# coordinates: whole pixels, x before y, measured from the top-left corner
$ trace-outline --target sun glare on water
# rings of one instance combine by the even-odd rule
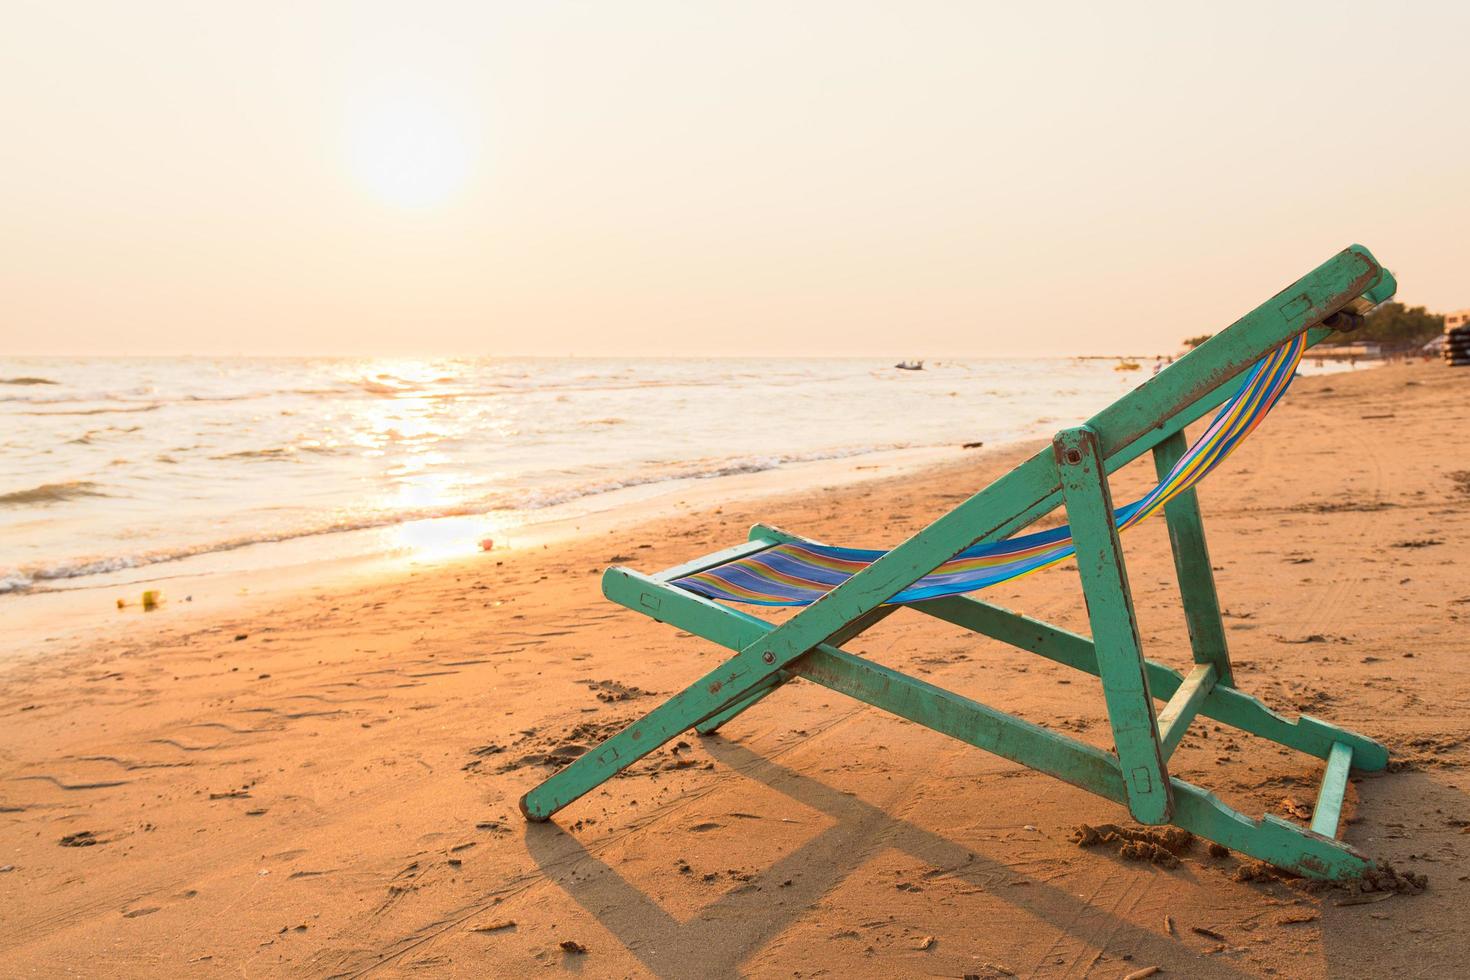
[[[474,151],[469,121],[449,100],[424,93],[397,93],[357,107],[349,126],[348,147],[350,166],[361,185],[387,203],[409,209],[430,208],[444,203],[463,187],[471,173]]]

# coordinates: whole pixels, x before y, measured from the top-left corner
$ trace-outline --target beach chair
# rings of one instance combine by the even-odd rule
[[[1365,248],[1352,245],[1079,426],[1063,430],[1042,450],[887,553],[832,548],[763,524],[753,527],[748,542],[651,575],[615,565],[604,574],[603,593],[616,603],[736,651],[714,670],[526,793],[519,806],[527,819],[540,822],[690,728],[707,735],[798,676],[1115,801],[1146,825],[1171,824],[1291,872],[1324,881],[1357,877],[1372,864],[1336,837],[1349,772],[1384,770],[1389,754],[1380,743],[1306,714],[1292,721],[1236,688],[1194,485],[1246,436],[1287,388],[1303,352],[1336,330],[1351,330],[1369,309],[1393,296],[1396,281]],[[1099,677],[1115,747],[1108,752],[847,652],[840,647],[901,607],[939,619]],[[1268,814],[1258,821],[1236,812],[1207,790],[1169,775],[1168,760],[1197,715],[1325,760],[1324,776],[1309,827]],[[1195,666],[1186,674],[1144,657],[1118,534],[1161,508],[1165,514]],[[964,593],[1075,557],[1092,632],[1090,638],[998,607]],[[1107,475],[1151,450],[1161,484],[1139,501],[1114,510]],[[779,627],[728,604],[805,605]],[[1017,533],[1060,505],[1070,526],[1017,537]],[[1220,407],[1205,435],[1188,445],[1184,427]]]

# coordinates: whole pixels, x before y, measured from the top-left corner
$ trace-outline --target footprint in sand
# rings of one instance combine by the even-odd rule
[[[583,680],[580,682],[596,693],[597,700],[611,703],[645,697],[653,693],[631,685],[627,685],[614,680]]]
[[[75,756],[67,757],[73,761],[110,763],[128,771],[132,771],[152,769],[189,767],[194,764],[190,761],[160,762],[145,762],[124,759],[112,756]]]
[[[202,722],[200,723],[192,723],[182,726],[186,728],[218,728],[236,734],[244,734],[265,733],[273,731],[272,729],[258,728],[242,728],[219,722]]]
[[[105,781],[74,783],[67,783],[56,777],[48,774],[37,774],[11,777],[14,781],[47,781],[65,791],[77,791],[110,788],[129,784],[131,780]]]
[[[190,745],[171,738],[158,738],[149,740],[153,743],[167,745],[186,752],[195,752],[212,751],[227,747],[229,743],[219,743],[211,745]]]

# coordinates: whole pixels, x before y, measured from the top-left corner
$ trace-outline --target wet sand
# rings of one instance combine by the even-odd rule
[[[592,976],[925,976],[1120,977],[1151,967],[1182,977],[1454,976],[1470,973],[1463,935],[1470,894],[1470,649],[1470,454],[1461,435],[1470,421],[1469,374],[1426,363],[1302,380],[1272,418],[1200,492],[1239,685],[1289,716],[1306,711],[1386,742],[1394,766],[1350,783],[1343,836],[1366,853],[1430,877],[1424,894],[1356,904],[1282,880],[1238,880],[1244,862],[1194,846],[1172,867],[1073,842],[1077,825],[1128,824],[1121,807],[806,683],[793,683],[709,739],[688,735],[539,826],[522,823],[515,800],[548,772],[711,668],[723,652],[602,600],[598,573],[612,561],[651,571],[737,541],[760,519],[832,541],[877,547],[903,538],[1036,448],[990,449],[920,475],[715,507],[694,505],[638,525],[201,615],[137,614],[0,665],[0,975],[498,976],[566,972]],[[1092,678],[911,613],[898,613],[850,646],[853,651],[1106,747],[1103,703]],[[1170,768],[1248,813],[1304,819],[1321,773],[1318,761],[1202,721],[1187,735]],[[1147,653],[1179,667],[1190,660],[1162,520],[1125,539]],[[1086,632],[1075,572],[1064,567],[986,592],[987,599]],[[1115,479],[1119,499],[1143,490],[1152,472],[1145,462]]]

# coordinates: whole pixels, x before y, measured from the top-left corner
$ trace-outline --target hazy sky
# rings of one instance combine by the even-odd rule
[[[1350,242],[1366,243],[1401,279],[1403,300],[1443,309],[1470,304],[1470,3],[1059,4],[751,2],[72,3],[0,1],[0,353],[858,354],[888,357],[1160,350],[1225,324]]]

